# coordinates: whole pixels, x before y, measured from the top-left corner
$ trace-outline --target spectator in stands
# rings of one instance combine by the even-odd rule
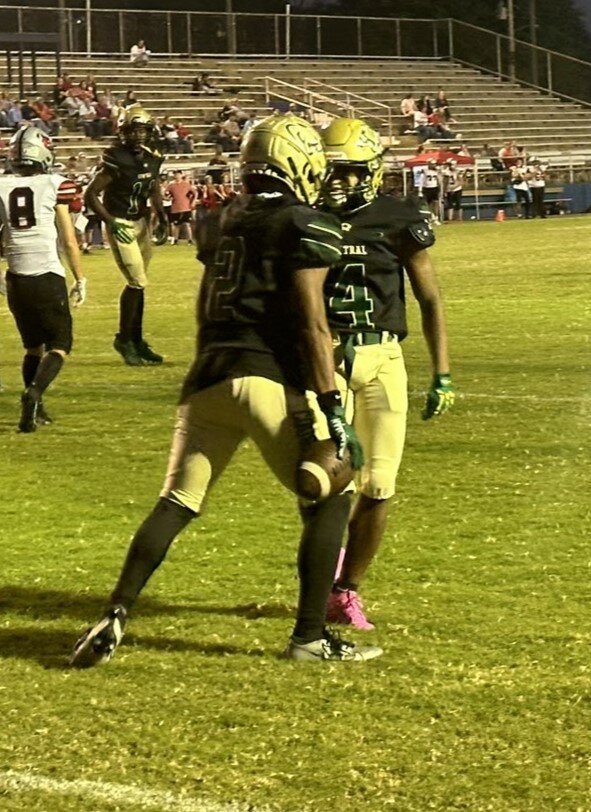
[[[141,67],[147,65],[151,52],[147,48],[144,40],[139,40],[137,44],[133,45],[130,50],[130,62],[135,65]]]
[[[242,136],[240,127],[235,113],[231,113],[227,119],[221,123],[221,131],[232,143],[232,148],[228,151],[237,151],[239,148]]]
[[[194,150],[194,143],[191,131],[180,121],[176,123],[176,127],[180,142],[188,147],[187,153],[192,153]]]
[[[98,97],[97,85],[94,76],[88,74],[84,81],[87,89],[91,95],[92,100],[96,101]]]
[[[430,126],[434,128],[436,132],[436,139],[454,140],[457,137],[455,132],[452,131],[444,120],[442,115],[438,110],[434,110],[427,118]]]
[[[434,111],[438,111],[442,116],[444,123],[457,123],[452,117],[450,107],[444,90],[440,88],[433,103]]]
[[[213,78],[207,73],[199,73],[193,81],[192,86],[192,92],[197,93],[204,93],[208,95],[214,95],[221,94],[222,90],[216,86]]]
[[[39,128],[45,131],[51,136],[57,135],[59,131],[59,121],[58,121],[54,110],[46,104],[42,96],[38,96],[36,100],[31,105],[35,112],[37,117],[36,124]]]
[[[204,137],[204,142],[214,144],[220,146],[223,151],[233,151],[234,147],[234,143],[230,138],[226,136],[222,130],[222,125],[218,122],[213,122],[209,130]]]
[[[527,170],[521,158],[517,158],[514,165],[510,169],[510,182],[515,192],[516,198],[517,217],[522,217],[524,212],[525,219],[530,219],[531,194],[528,181],[529,176]]]
[[[424,109],[424,105],[419,101],[417,104],[417,108],[413,114],[413,130],[423,141],[437,137],[437,130],[429,124],[429,119]]]
[[[219,120],[222,122],[226,121],[231,115],[234,115],[239,125],[248,119],[249,115],[244,109],[239,106],[237,97],[235,97],[227,100],[219,115]]]
[[[538,217],[545,219],[546,215],[544,200],[545,193],[547,164],[542,164],[539,158],[532,156],[527,169],[528,182],[532,198],[532,202],[533,218]]]
[[[9,122],[9,126],[13,128],[15,131],[19,129],[23,121],[23,118],[20,101],[14,101],[9,109],[7,113],[7,117]]]
[[[419,98],[417,103],[417,107],[423,110],[428,117],[433,111],[433,102],[429,95],[425,94]]]
[[[37,119],[38,117],[37,113],[33,107],[30,98],[25,99],[21,100],[21,110],[22,118],[27,121],[31,122]]]
[[[515,163],[517,155],[516,146],[516,142],[512,140],[513,141],[507,141],[500,149],[498,153],[498,157],[503,163],[506,168],[508,168]]]
[[[497,157],[498,153],[498,150],[488,144],[488,142],[485,142],[482,147],[480,151],[480,157]]]
[[[8,96],[4,91],[0,95],[0,129],[10,129],[11,125],[8,116],[8,111],[12,103],[11,102]]]
[[[128,90],[123,100],[122,105],[124,109],[128,107],[139,103],[136,93],[136,91],[132,90]]]
[[[224,157],[222,148],[219,144],[215,146],[214,154],[207,164],[207,168],[208,174],[212,177],[212,181],[216,184],[218,184],[222,181],[222,177],[228,165],[228,160]]]
[[[413,127],[413,114],[417,109],[417,105],[413,93],[407,93],[400,102],[400,114],[406,118],[409,127]]]
[[[68,91],[69,91],[73,84],[68,74],[62,73],[56,80],[53,90],[53,102],[56,107],[61,107],[65,100]]]
[[[160,128],[164,142],[164,152],[171,154],[189,154],[193,151],[191,144],[187,139],[180,136],[176,125],[170,120],[169,116],[164,116],[161,123]]]
[[[244,123],[242,127],[242,137],[244,138],[250,129],[254,126],[260,122],[260,120],[257,116],[255,112],[251,112],[248,119]]]
[[[85,133],[87,137],[99,140],[113,133],[113,127],[111,117],[111,110],[104,102],[103,94],[99,94],[98,100],[94,105],[94,110],[92,115],[87,117],[83,124]]]
[[[465,157],[472,157],[472,154],[467,144],[463,142],[461,144],[459,149],[455,150],[457,155]]]

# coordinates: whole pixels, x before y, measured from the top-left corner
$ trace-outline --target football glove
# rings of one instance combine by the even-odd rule
[[[438,416],[446,412],[454,404],[455,396],[450,374],[436,374],[433,379],[429,390],[426,397],[425,407],[422,413],[423,420],[427,420],[434,416]]]
[[[70,290],[69,297],[71,303],[73,307],[79,307],[84,303],[86,296],[86,292],[87,282],[86,278],[81,278],[80,280],[76,281]]]
[[[345,419],[345,410],[339,392],[336,390],[318,395],[318,403],[326,418],[330,437],[336,445],[338,458],[342,460],[348,447],[351,457],[351,465],[354,470],[360,469],[364,462],[363,449],[354,429]]]
[[[111,232],[117,241],[123,244],[131,244],[135,238],[134,230],[132,224],[124,220],[116,218],[108,224],[108,226]]]
[[[153,231],[153,240],[157,245],[161,245],[165,243],[167,239],[168,235],[168,225],[167,221],[163,219],[159,219]]]

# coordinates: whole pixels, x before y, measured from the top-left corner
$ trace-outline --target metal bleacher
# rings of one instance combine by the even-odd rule
[[[544,155],[576,154],[591,157],[591,110],[442,59],[364,59],[348,60],[312,58],[206,58],[153,55],[145,68],[133,66],[126,55],[86,55],[61,54],[61,68],[76,81],[93,74],[100,90],[110,89],[116,97],[123,97],[128,89],[135,90],[140,101],[157,117],[168,115],[176,122],[180,121],[191,130],[195,144],[194,154],[188,157],[196,164],[208,162],[214,148],[202,140],[226,98],[238,95],[240,106],[263,117],[273,103],[265,76],[286,81],[293,87],[284,97],[305,108],[310,99],[308,77],[333,88],[322,94],[333,103],[324,105],[329,116],[336,102],[348,106],[353,114],[366,117],[386,135],[384,106],[390,107],[395,136],[391,141],[390,154],[401,160],[414,152],[417,139],[402,136],[407,125],[399,114],[400,99],[407,93],[434,95],[440,87],[445,89],[456,123],[452,126],[470,150],[479,150],[486,141],[497,149],[506,141],[514,140],[529,152]],[[63,126],[55,140],[57,157],[62,161],[82,151],[91,159],[98,156],[105,142],[88,140],[80,130],[72,131]],[[32,77],[25,72],[25,89],[50,97],[55,80],[55,60],[51,54],[38,54],[35,89],[31,88]],[[222,92],[213,96],[192,93],[190,85],[198,72],[208,71]],[[0,68],[0,86],[10,94],[15,92]],[[322,102],[316,99],[314,105],[322,108]]]

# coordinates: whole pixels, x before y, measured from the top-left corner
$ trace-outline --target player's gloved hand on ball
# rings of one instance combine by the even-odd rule
[[[69,295],[70,301],[73,307],[79,307],[84,303],[86,296],[87,281],[85,277],[75,282],[75,283],[70,290]]]
[[[429,390],[426,397],[425,407],[422,413],[423,420],[427,420],[434,416],[438,416],[446,412],[454,404],[455,396],[450,374],[436,374],[433,379]]]
[[[344,409],[339,392],[335,390],[317,395],[318,403],[327,420],[329,433],[337,448],[337,455],[339,459],[343,459],[347,447],[351,455],[351,465],[354,470],[360,469],[364,461],[363,449],[353,427],[346,422]]]
[[[123,244],[129,244],[134,241],[135,236],[133,226],[124,220],[115,217],[108,225],[111,232],[117,241]]]

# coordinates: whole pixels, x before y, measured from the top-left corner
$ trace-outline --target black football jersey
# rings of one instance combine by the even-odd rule
[[[109,148],[103,153],[101,168],[112,176],[113,180],[105,190],[103,200],[105,207],[113,216],[130,220],[136,220],[146,215],[148,208],[148,201],[159,178],[160,169],[163,159],[159,153],[153,153],[146,150],[133,150],[121,144]]]
[[[341,251],[341,226],[335,215],[316,211],[302,204],[292,195],[241,195],[219,213],[213,212],[205,217],[197,231],[198,257],[205,265],[198,306],[198,356],[186,380],[185,393],[203,388],[225,378],[246,375],[256,375],[291,384],[302,391],[306,387],[305,361],[299,357],[295,329],[295,317],[289,295],[293,272],[306,268],[326,268],[339,259]]]
[[[401,341],[407,335],[404,278],[402,257],[409,251],[431,246],[436,239],[429,222],[430,212],[413,198],[397,198],[379,195],[373,202],[351,212],[342,212],[340,216],[343,233],[342,255],[340,261],[332,266],[325,287],[325,294],[329,323],[340,332],[385,331],[396,333]]]

